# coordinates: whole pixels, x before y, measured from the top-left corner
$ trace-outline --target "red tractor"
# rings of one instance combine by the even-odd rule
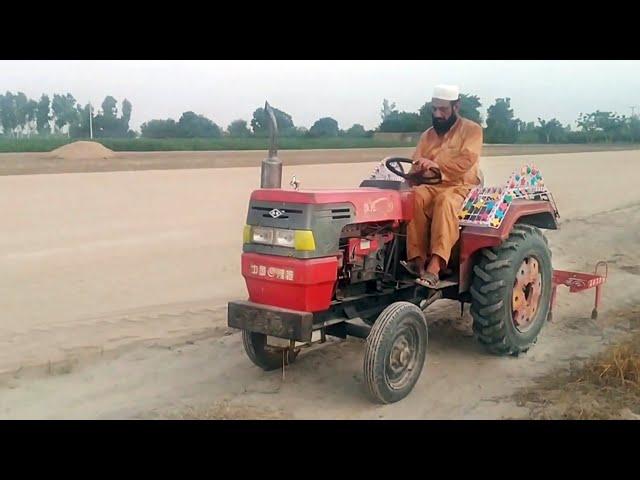
[[[383,403],[396,402],[408,395],[419,378],[426,358],[428,333],[425,310],[438,299],[451,299],[470,304],[475,336],[492,354],[519,355],[531,348],[549,317],[557,283],[576,282],[576,274],[560,278],[552,269],[551,253],[541,229],[557,229],[558,212],[550,199],[513,198],[497,226],[464,225],[448,266],[452,273],[434,289],[417,285],[414,277],[400,265],[406,258],[406,224],[412,219],[413,193],[404,178],[415,184],[420,181],[404,173],[402,163],[412,163],[409,159],[391,158],[385,161],[386,167],[400,178],[396,180],[367,179],[357,188],[346,190],[281,190],[281,163],[275,155],[275,120],[267,104],[272,124],[272,144],[269,157],[263,161],[261,188],[251,193],[241,263],[249,297],[247,301],[233,301],[228,304],[228,326],[242,330],[244,350],[253,363],[265,370],[279,369],[295,360],[301,348],[312,344],[312,333],[319,332],[321,342],[328,335],[343,338],[352,336],[366,339],[364,358],[364,380],[373,400]],[[598,280],[598,301],[603,277],[583,275],[585,281]],[[422,181],[438,182],[438,177]]]

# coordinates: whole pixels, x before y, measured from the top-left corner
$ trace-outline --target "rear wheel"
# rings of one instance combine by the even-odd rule
[[[246,353],[250,360],[257,366],[266,371],[282,368],[283,364],[288,365],[293,363],[297,357],[298,351],[294,351],[288,348],[275,347],[267,344],[267,336],[263,334],[244,330],[242,333],[243,345]]]
[[[396,302],[387,307],[376,320],[367,338],[364,360],[364,377],[369,393],[373,400],[380,403],[392,403],[401,400],[411,392],[422,371],[426,356],[428,335],[427,324],[422,311],[416,306],[407,302]]]
[[[507,239],[498,247],[482,249],[479,261],[474,267],[474,279],[471,287],[472,303],[471,311],[474,322],[474,331],[478,339],[491,352],[503,355],[517,355],[527,351],[534,343],[548,316],[552,286],[552,277],[551,254],[545,237],[538,228],[523,224],[516,224]]]

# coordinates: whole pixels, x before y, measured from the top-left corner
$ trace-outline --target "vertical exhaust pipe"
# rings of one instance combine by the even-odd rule
[[[268,102],[265,102],[265,112],[269,125],[269,148],[268,157],[262,161],[261,168],[261,188],[270,188],[277,189],[281,188],[282,176],[282,163],[277,156],[277,136],[278,132],[277,127],[277,123],[274,112]]]

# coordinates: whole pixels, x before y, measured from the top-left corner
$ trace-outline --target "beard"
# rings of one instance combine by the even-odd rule
[[[447,120],[443,119],[432,117],[432,125],[434,129],[438,135],[442,135],[448,132],[458,118],[455,112],[452,112],[451,116]]]

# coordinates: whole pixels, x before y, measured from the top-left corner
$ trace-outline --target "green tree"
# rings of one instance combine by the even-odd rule
[[[113,138],[131,136],[132,132],[128,129],[132,110],[132,104],[125,98],[122,103],[122,112],[120,117],[118,117],[118,102],[113,96],[106,96],[102,103],[101,110],[94,117],[93,123],[94,137]],[[88,119],[88,115],[83,112],[83,116]],[[82,132],[86,129],[82,126]]]
[[[267,135],[269,131],[268,128],[269,123],[264,108],[258,108],[253,113],[252,119],[250,123],[254,134],[259,135]],[[272,107],[279,132],[284,135],[284,132],[295,127],[291,116],[288,114],[276,108]]]
[[[76,105],[77,114],[77,118],[75,123],[70,126],[70,136],[73,138],[86,138],[90,137],[91,130],[90,129],[90,107],[87,103],[84,108],[79,104]]]
[[[26,125],[29,131],[29,136],[35,128],[36,129],[37,124],[37,120],[38,102],[30,98],[26,107]]]
[[[419,109],[418,114],[421,119],[424,126],[424,130],[426,130],[432,126],[432,105],[430,101],[428,101]]]
[[[132,104],[125,98],[122,103],[121,129],[124,134],[128,133],[130,128],[129,125],[131,117],[132,109]]]
[[[426,128],[424,119],[420,117],[420,114],[409,112],[391,112],[380,125],[378,130],[381,132],[401,132],[406,133],[424,131]]]
[[[298,138],[309,136],[309,130],[305,127],[290,127],[283,132],[283,136]]]
[[[611,142],[622,133],[627,122],[625,116],[620,116],[612,112],[604,112],[597,110],[598,111],[587,114],[580,113],[577,123],[586,136],[589,143],[602,139],[607,142]]]
[[[102,110],[102,115],[106,118],[112,119],[117,117],[117,100],[111,96],[107,96],[103,101],[101,106]]]
[[[561,123],[556,119],[554,118],[548,121],[538,118],[539,126],[535,128],[539,138],[543,143],[559,143],[564,140],[565,130]]]
[[[101,138],[108,138],[124,136],[121,125],[121,121],[117,116],[117,100],[111,96],[106,96],[101,105],[101,109],[93,120],[93,129],[94,137]]]
[[[251,132],[247,126],[247,121],[240,119],[231,122],[227,129],[228,132],[231,137],[249,137],[251,134]]]
[[[362,125],[358,124],[354,124],[354,125],[347,130],[346,129],[345,135],[349,137],[366,137],[367,133],[365,129]]]
[[[173,119],[159,120],[161,119],[155,119],[144,123],[141,126],[141,136],[144,138],[174,138],[178,137],[178,127],[176,123]]]
[[[54,124],[57,128],[59,130],[68,125],[70,126],[78,122],[78,112],[76,108],[76,99],[69,93],[65,95],[54,94],[51,108],[54,115]]]
[[[478,96],[465,94],[460,94],[460,115],[465,118],[480,124],[482,123],[482,117],[480,111],[482,105]]]
[[[334,119],[330,117],[323,117],[316,121],[312,126],[309,131],[309,135],[312,137],[337,137],[339,132],[338,122]]]
[[[576,123],[582,130],[587,140],[587,143],[592,143],[594,139],[597,128],[594,114],[586,114],[580,113]]]
[[[7,91],[5,95],[0,95],[0,121],[5,136],[13,136],[15,128],[17,127],[17,113],[15,97],[11,92]]]
[[[50,112],[50,100],[47,94],[43,94],[38,102],[36,124],[37,122],[37,130],[40,135],[48,135],[51,129],[50,126],[51,117]]]
[[[383,99],[383,106],[380,113],[381,118],[381,122],[384,122],[387,117],[391,114],[393,113],[397,113],[397,110],[395,110],[397,104],[393,103],[389,104],[389,102],[387,99]]]
[[[217,125],[209,119],[201,115],[199,115],[191,111],[183,113],[177,124],[178,128],[178,133],[180,137],[191,138],[208,138],[221,137],[222,133],[218,125]]]
[[[488,108],[486,124],[487,122],[487,127],[485,131],[485,139],[487,143],[514,143],[517,139],[520,120],[514,118],[514,113],[510,103],[510,98],[497,98],[495,104]]]
[[[599,126],[601,127],[607,142],[610,143],[620,138],[624,132],[627,121],[626,116],[621,116],[611,112],[603,112],[607,115],[602,115],[599,120]]]
[[[630,136],[630,141],[634,143],[640,140],[640,118],[637,116],[632,116],[628,121],[629,130]]]
[[[29,100],[23,92],[18,92],[14,97],[16,112],[16,125],[15,129],[23,130],[26,127],[28,114],[28,108]]]

